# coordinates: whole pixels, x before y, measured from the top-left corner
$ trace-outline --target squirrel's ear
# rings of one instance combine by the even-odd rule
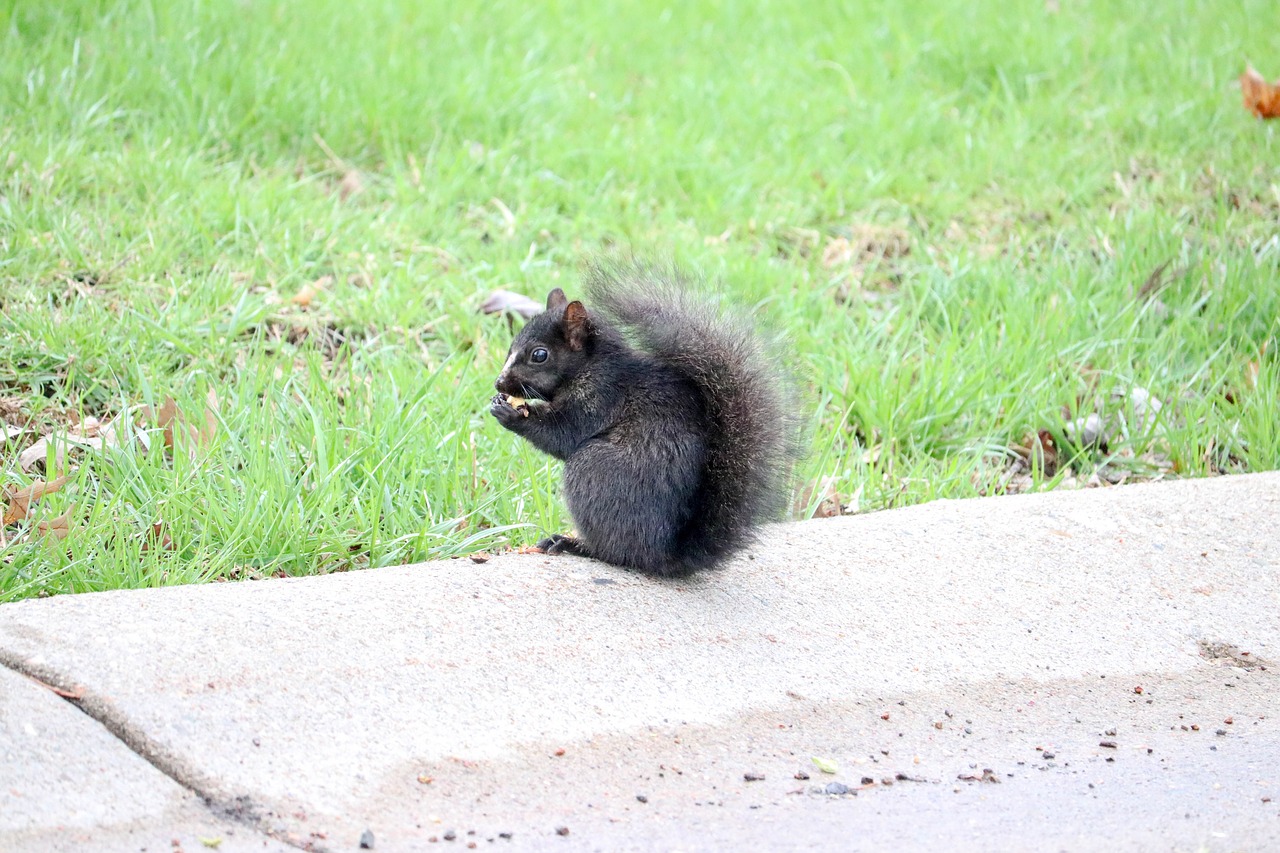
[[[558,288],[554,288],[549,294],[547,299],[546,310],[549,312],[556,312],[564,310],[568,303],[568,301],[562,289]]]
[[[586,309],[579,300],[566,304],[564,318],[564,333],[571,350],[578,351],[583,349],[590,332],[590,323]]]

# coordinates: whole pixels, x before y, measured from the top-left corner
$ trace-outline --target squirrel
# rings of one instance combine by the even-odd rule
[[[579,535],[553,535],[536,546],[545,553],[582,555],[657,576],[681,576],[716,566],[754,540],[759,525],[785,509],[792,469],[800,454],[800,421],[788,375],[749,323],[696,296],[679,275],[646,268],[594,266],[586,275],[587,302],[569,301],[560,287],[550,291],[544,312],[533,317],[514,338],[489,408],[500,424],[564,463],[563,491]]]

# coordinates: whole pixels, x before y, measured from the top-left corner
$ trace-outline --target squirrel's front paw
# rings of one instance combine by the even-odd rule
[[[505,428],[514,429],[529,415],[527,406],[514,407],[505,394],[497,393],[491,400],[490,412]]]

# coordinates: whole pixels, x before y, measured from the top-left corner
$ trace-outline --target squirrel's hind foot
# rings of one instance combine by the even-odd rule
[[[564,554],[587,557],[592,556],[580,540],[563,534],[555,534],[537,543],[537,548],[550,555]]]

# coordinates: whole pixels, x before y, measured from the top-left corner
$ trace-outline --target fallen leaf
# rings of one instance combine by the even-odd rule
[[[538,302],[515,292],[500,289],[491,292],[480,307],[481,312],[485,314],[514,313],[525,319],[529,319],[543,311],[543,306]]]
[[[837,478],[833,476],[827,476],[806,485],[797,504],[797,508],[802,511],[808,509],[817,498],[817,504],[812,517],[817,518],[827,518],[839,516],[842,510],[840,494],[836,488]]]
[[[1280,118],[1280,79],[1270,85],[1250,64],[1240,78],[1244,106],[1259,119]]]
[[[1105,449],[1107,442],[1107,432],[1102,417],[1095,412],[1081,418],[1077,418],[1064,424],[1064,431],[1068,441],[1080,447],[1097,447]]]
[[[341,200],[346,201],[351,197],[358,194],[364,190],[364,182],[358,170],[352,169],[346,172],[339,185],[338,190]]]
[[[28,516],[31,502],[37,500],[45,495],[58,491],[68,480],[67,476],[61,476],[51,481],[35,481],[29,486],[15,490],[11,489],[6,490],[9,504],[3,518],[3,524],[8,525],[22,520]]]
[[[144,534],[141,549],[142,553],[152,550],[171,551],[174,547],[173,542],[167,531],[166,526],[162,520],[152,524],[151,528]]]
[[[838,773],[838,764],[834,760],[823,757],[814,756],[810,758],[812,762],[822,773],[833,774]]]
[[[18,461],[19,466],[24,472],[30,470],[36,463],[47,459],[48,451],[48,441],[46,437],[42,437],[21,453],[19,454]]]
[[[71,515],[75,508],[73,503],[63,514],[51,520],[37,522],[35,530],[44,535],[52,535],[58,539],[63,539],[69,534]]]
[[[66,467],[65,458],[69,448],[73,446],[97,450],[126,446],[133,438],[138,438],[145,447],[147,443],[145,437],[134,432],[130,419],[132,411],[105,422],[92,417],[85,418],[83,422],[64,432],[56,432],[43,436],[20,454],[18,458],[19,467],[24,471],[30,471],[38,462],[47,462],[50,446],[54,446],[53,472],[63,472]]]
[[[198,432],[201,445],[209,445],[216,434],[218,423],[218,414],[220,410],[220,403],[215,390],[211,387],[206,395],[205,418],[205,426]]]
[[[172,450],[174,445],[174,434],[173,425],[178,416],[178,410],[176,402],[172,397],[167,397],[156,414],[157,425],[163,429],[164,444],[167,449]]]
[[[84,697],[84,688],[78,685],[71,689],[65,689],[28,674],[22,673],[27,678],[36,684],[49,690],[62,698],[80,702]]]
[[[895,226],[884,226],[867,223],[858,223],[847,229],[847,236],[837,236],[830,239],[823,251],[822,264],[826,269],[850,265],[859,266],[875,262],[883,262],[905,257],[911,253],[911,236],[906,229]]]
[[[326,287],[331,284],[334,280],[332,276],[327,275],[319,278],[314,281],[304,285],[289,301],[301,307],[309,307],[317,295]]]
[[[0,441],[7,441],[20,435],[25,432],[25,427],[13,426],[6,423],[0,423]]]
[[[211,388],[206,396],[204,424],[198,427],[188,422],[172,397],[167,397],[155,415],[156,426],[162,428],[165,449],[173,451],[179,435],[190,441],[189,451],[193,458],[199,448],[210,444],[216,433],[218,422],[219,402],[215,390]],[[144,415],[150,416],[150,410],[144,408]]]
[[[1021,459],[1021,468],[1028,470],[1038,469],[1044,476],[1051,477],[1057,472],[1059,464],[1059,452],[1052,435],[1046,428],[1026,435],[1019,444],[1013,445],[1010,449]],[[1069,435],[1075,435],[1070,431],[1083,428],[1074,424],[1068,428]]]
[[[1259,360],[1252,360],[1246,364],[1245,373],[1245,383],[1248,389],[1252,391],[1257,388],[1261,367]]]
[[[1172,260],[1165,260],[1150,273],[1137,292],[1137,296],[1142,299],[1149,299],[1164,288],[1181,274],[1181,270],[1174,270],[1167,278],[1165,274],[1171,264]]]

